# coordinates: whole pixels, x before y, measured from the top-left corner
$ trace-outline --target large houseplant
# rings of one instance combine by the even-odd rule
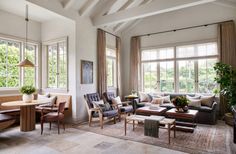
[[[225,120],[227,124],[234,124],[234,143],[236,143],[236,133],[235,135],[236,129],[236,118],[233,119],[233,112],[235,115],[236,97],[236,69],[234,68],[230,65],[219,62],[215,64],[214,69],[215,70],[217,75],[215,79],[215,80],[219,85],[220,83],[220,92],[221,94],[227,102],[226,107],[226,109],[228,113],[225,114]]]
[[[23,98],[23,101],[27,102],[31,102],[32,101],[34,97],[33,94],[36,90],[35,87],[26,85],[27,86],[22,86],[20,89],[20,91],[23,95],[22,100]]]

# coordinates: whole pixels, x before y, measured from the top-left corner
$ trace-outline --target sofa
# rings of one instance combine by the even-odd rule
[[[216,99],[215,99],[211,106],[208,106],[202,105],[199,107],[190,106],[187,108],[197,110],[199,111],[196,118],[196,122],[202,124],[209,124],[213,125],[216,124],[217,120],[217,103]],[[146,105],[150,105],[152,99],[158,96],[156,96],[152,94],[148,94],[149,98],[150,96],[150,101],[146,102],[148,101],[144,102],[140,101],[140,99],[136,99],[136,105],[137,107],[141,107]],[[165,96],[171,95],[170,96],[170,100],[178,96],[188,96],[186,95],[193,97],[198,96],[195,94],[188,94],[170,93],[163,93],[160,95]],[[160,107],[164,107],[168,109],[168,110],[173,108],[175,107],[171,102],[169,103],[165,103],[164,101],[164,103],[160,105]]]

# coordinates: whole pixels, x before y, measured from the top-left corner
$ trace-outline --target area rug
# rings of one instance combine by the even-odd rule
[[[113,124],[113,121],[109,121],[104,124],[104,128],[101,129],[98,121],[93,122],[90,128],[87,123],[82,124],[73,126],[74,128],[92,132],[113,137],[130,140],[159,146],[162,147],[180,151],[189,153],[198,154],[212,153],[217,154],[221,154],[225,153],[229,154],[231,153],[230,146],[231,135],[232,135],[231,127],[227,125],[222,121],[218,121],[217,125],[206,125],[198,124],[196,128],[193,133],[182,132],[180,131],[176,131],[176,138],[173,137],[173,132],[171,132],[171,144],[168,144],[168,134],[167,130],[163,129],[159,129],[159,138],[156,138],[144,136],[144,128],[142,124],[137,125],[137,126],[133,132],[132,128],[132,124],[127,126],[127,134],[125,137],[124,130],[124,120],[120,120],[122,121],[115,124]]]

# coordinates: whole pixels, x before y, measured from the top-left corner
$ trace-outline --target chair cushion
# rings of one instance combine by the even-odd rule
[[[118,111],[116,110],[111,110],[103,112],[103,116],[106,117],[113,117],[118,115]]]
[[[1,109],[0,114],[12,113],[16,112],[20,112],[20,109],[10,109],[6,110],[2,110]]]
[[[127,113],[128,112],[132,112],[133,111],[133,107],[131,106],[122,106],[121,108],[120,106],[120,111],[123,112]]]
[[[112,102],[113,104],[122,105],[122,104],[121,100],[119,96],[116,96],[118,97],[112,98]]]
[[[47,121],[54,121],[58,119],[59,117],[59,119],[63,119],[64,118],[64,114],[62,113],[57,114],[59,113],[57,112],[51,112],[46,114],[42,117],[42,118]]]
[[[161,105],[160,106],[160,107],[164,107],[168,109],[174,108],[175,106],[171,103],[165,103]]]
[[[87,102],[87,103],[89,107],[89,108],[93,108],[93,104],[92,101],[99,101],[100,99],[100,97],[98,93],[89,93],[91,94],[86,94]]]
[[[151,99],[150,95],[148,95],[148,94],[143,92],[139,92],[139,97],[141,102],[151,102],[151,101],[152,97]]]
[[[211,112],[212,110],[212,108],[206,106],[203,106],[199,107],[189,107],[190,109],[194,109],[199,111],[202,112]]]
[[[214,104],[215,96],[201,96],[201,105],[204,106],[212,107],[213,102]]]

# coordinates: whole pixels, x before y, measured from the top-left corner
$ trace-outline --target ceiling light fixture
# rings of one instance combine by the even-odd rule
[[[20,67],[34,67],[34,65],[29,59],[28,61],[26,49],[27,48],[28,38],[28,24],[29,20],[28,15],[28,6],[27,4],[25,10],[25,14],[26,28],[26,35],[25,46],[24,50],[26,55],[26,58],[17,65]]]

